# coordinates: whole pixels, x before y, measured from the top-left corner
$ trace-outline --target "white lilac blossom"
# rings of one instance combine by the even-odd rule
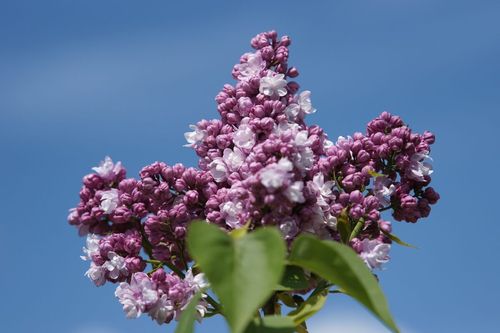
[[[115,165],[112,160],[109,156],[105,156],[104,162],[103,160],[98,167],[93,167],[92,170],[96,172],[101,178],[107,181],[113,178],[123,170],[121,163],[122,162],[117,162]]]
[[[305,197],[304,199],[303,193],[304,183],[301,181],[297,181],[293,183],[292,183],[284,192],[288,199],[292,202],[298,203],[302,203],[305,202]]]
[[[313,178],[311,184],[313,188],[317,193],[317,203],[323,207],[328,206],[327,200],[334,198],[333,194],[332,189],[335,184],[333,181],[324,181],[324,175],[321,173],[317,173]]]
[[[243,81],[247,81],[255,77],[258,77],[261,71],[265,68],[266,64],[263,60],[259,51],[255,53],[247,53],[246,55],[247,61],[243,63],[239,64],[235,66],[238,71],[238,79]]]
[[[251,149],[255,144],[255,135],[252,130],[250,126],[248,124],[248,118],[245,119],[244,118],[238,129],[234,134],[233,137],[233,141],[236,146],[242,149]]]
[[[391,246],[390,244],[383,243],[376,239],[372,240],[366,239],[361,240],[361,251],[360,256],[365,262],[370,269],[378,268],[383,264],[389,261],[389,253]]]
[[[225,202],[220,205],[220,210],[225,220],[227,225],[232,228],[237,228],[241,225],[239,217],[240,214],[243,210],[243,204],[240,202],[227,201],[229,202]]]
[[[112,251],[111,250],[108,254],[108,260],[102,265],[108,272],[108,276],[112,279],[117,279],[122,275],[127,276],[129,272],[126,266],[125,258],[124,258]]]
[[[228,172],[226,164],[223,159],[223,158],[218,157],[213,160],[208,166],[208,167],[213,178],[216,182],[222,182],[226,180]]]
[[[183,146],[187,147],[193,147],[197,145],[203,141],[206,138],[207,134],[206,130],[202,130],[197,127],[199,126],[193,125],[188,126],[194,131],[189,132],[185,132],[184,135],[185,138],[188,143]]]
[[[310,170],[314,163],[314,153],[311,148],[307,147],[303,147],[305,148],[300,148],[297,153],[294,157],[294,164],[298,169],[303,171]]]
[[[239,148],[235,147],[232,151],[230,148],[226,148],[223,153],[223,159],[225,163],[229,170],[233,172],[238,170],[243,163],[245,159],[245,155]]]
[[[229,173],[232,172],[238,171],[239,168],[243,163],[246,156],[239,148],[235,147],[234,149],[226,148],[223,153],[223,157],[216,157],[213,161],[209,163],[208,167],[215,181],[220,182],[225,181]]]
[[[324,223],[329,227],[335,230],[336,230],[337,224],[337,218],[333,215],[329,213],[327,213],[326,215],[325,213]]]
[[[88,234],[87,237],[86,243],[86,247],[83,247],[82,251],[83,251],[85,255],[79,257],[81,258],[81,259],[86,261],[88,260],[92,260],[92,256],[99,254],[99,244],[101,237],[98,235],[92,234]]]
[[[433,172],[432,165],[427,161],[432,160],[427,151],[422,153],[416,153],[412,155],[410,160],[409,177],[418,181],[425,181],[425,176],[430,176]]]
[[[206,289],[210,286],[208,281],[206,278],[204,273],[199,273],[195,275],[193,273],[191,267],[186,273],[184,280],[185,281],[190,285],[191,285],[195,292],[202,291]]]
[[[304,91],[298,95],[295,102],[290,104],[286,107],[284,111],[287,116],[289,120],[293,121],[298,118],[302,118],[306,115],[315,113],[316,109],[312,105],[310,97],[311,93],[310,91]]]
[[[277,98],[285,96],[287,93],[287,82],[284,78],[284,74],[278,74],[271,72],[269,72],[268,76],[262,77],[260,80],[259,92],[263,94],[272,98]]]
[[[374,193],[377,198],[382,206],[386,206],[390,204],[390,197],[394,192],[396,188],[395,186],[390,179],[384,176],[380,176],[375,178],[374,185]]]
[[[85,272],[85,276],[86,276],[97,286],[101,286],[105,284],[106,280],[106,270],[103,266],[99,266],[92,262],[89,269]]]
[[[167,294],[163,294],[152,307],[148,312],[149,316],[154,320],[160,325],[168,321],[171,317],[175,316],[175,307],[172,301]]]
[[[277,189],[283,186],[284,182],[290,177],[289,172],[293,170],[293,166],[291,162],[286,158],[282,158],[278,163],[271,164],[262,170],[260,174],[260,181],[266,188],[271,189]]]
[[[139,272],[133,275],[130,283],[124,282],[120,283],[115,292],[115,296],[119,299],[119,302],[123,305],[123,309],[128,319],[129,318],[137,318],[146,311],[147,307],[155,304],[158,299],[158,294],[153,283],[145,273]]]
[[[114,212],[114,211],[117,207],[119,203],[119,199],[118,190],[116,189],[112,189],[107,191],[102,192],[101,199],[101,203],[100,208],[105,212],[103,213],[110,214]]]
[[[297,124],[284,121],[274,125],[273,132],[274,134],[279,135],[288,134],[293,136],[294,138],[300,131],[300,126]],[[295,143],[300,142],[300,138],[298,142],[297,140]]]

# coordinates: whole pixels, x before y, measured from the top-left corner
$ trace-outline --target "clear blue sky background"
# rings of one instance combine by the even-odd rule
[[[418,251],[394,246],[391,262],[379,276],[395,316],[406,332],[493,332],[499,330],[499,225],[496,199],[500,154],[497,132],[500,119],[500,1],[379,0],[360,1],[328,1],[306,4],[302,1],[208,1],[200,3],[159,1],[0,1],[0,205],[3,214],[0,223],[0,332],[118,333],[147,332],[172,332],[174,325],[159,327],[148,319],[126,320],[111,287],[96,288],[83,276],[88,264],[78,259],[84,242],[66,222],[67,209],[76,205],[82,177],[107,154],[124,163],[130,176],[136,176],[141,167],[157,160],[196,165],[196,156],[184,144],[183,133],[200,118],[217,118],[214,97],[225,82],[232,82],[230,70],[241,54],[249,50],[249,39],[260,31],[275,29],[292,37],[291,63],[299,68],[301,88],[310,90],[318,112],[308,122],[321,124],[333,138],[363,129],[368,121],[384,110],[401,115],[416,131],[431,130],[438,136],[434,151],[434,184],[443,197],[428,219],[415,225],[396,223],[394,232],[406,241],[418,245]],[[311,332],[385,332],[381,325],[371,320],[364,309],[342,296],[332,296]],[[223,321],[210,318],[197,332],[227,332]]]

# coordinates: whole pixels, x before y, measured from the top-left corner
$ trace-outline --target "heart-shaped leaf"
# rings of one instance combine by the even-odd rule
[[[287,265],[281,281],[275,290],[293,291],[291,290],[303,290],[308,288],[309,284],[307,278],[303,269],[299,267],[295,266]]]
[[[351,248],[338,242],[330,241],[322,241],[312,236],[302,235],[294,242],[289,259],[290,263],[300,266],[311,271],[341,288],[349,295],[357,300],[365,306],[389,328],[394,332],[399,332],[399,331],[390,313],[386,299],[375,277],[365,264]]]
[[[240,237],[231,237],[216,226],[203,222],[191,223],[188,233],[188,247],[190,254],[199,265],[209,281],[211,286],[223,305],[223,312],[233,333],[243,332],[257,311],[271,295],[274,289],[281,279],[284,270],[286,250],[284,242],[279,232],[274,228],[262,228]]]

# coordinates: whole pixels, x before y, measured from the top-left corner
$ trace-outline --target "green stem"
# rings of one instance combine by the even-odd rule
[[[349,240],[350,241],[357,236],[360,231],[364,225],[364,221],[365,222],[363,218],[360,218],[352,231],[350,235]]]

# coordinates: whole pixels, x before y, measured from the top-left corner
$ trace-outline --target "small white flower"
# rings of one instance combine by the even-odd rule
[[[130,284],[125,282],[120,283],[115,292],[115,295],[123,306],[123,309],[126,314],[127,318],[137,318],[145,311],[147,306],[153,305],[158,299],[158,294],[153,283],[147,275],[146,273],[138,272],[133,275]]]
[[[289,172],[293,170],[293,166],[291,162],[286,158],[282,158],[279,162],[266,166],[260,173],[260,178],[261,182],[266,188],[271,189],[275,189],[279,188],[283,185],[284,181],[290,177]]]
[[[278,74],[271,72],[266,76],[261,78],[260,81],[259,92],[272,98],[277,98],[285,96],[288,92],[286,88],[288,82],[284,78],[284,74]]]
[[[386,206],[391,203],[390,202],[390,197],[394,192],[396,188],[395,187],[392,183],[392,180],[384,176],[380,176],[375,178],[374,185],[374,193],[375,195],[378,199],[381,205]]]
[[[255,144],[255,135],[252,130],[248,124],[249,118],[244,118],[240,124],[239,128],[234,132],[233,137],[233,141],[236,146],[242,149],[251,149]]]
[[[323,173],[318,173],[313,177],[312,186],[317,193],[317,202],[320,206],[325,207],[323,206],[328,206],[328,204],[325,199],[330,199],[334,197],[332,193],[332,189],[334,185],[334,181],[329,181],[325,182]]]
[[[303,195],[303,191],[304,183],[301,181],[297,181],[293,183],[292,183],[284,192],[288,199],[292,202],[302,203],[306,201]]]
[[[241,202],[237,202],[229,201],[230,202],[225,202],[220,205],[220,210],[224,217],[227,225],[234,229],[239,227],[241,223],[240,222],[239,215],[243,210],[243,205]]]
[[[208,167],[212,176],[216,182],[221,182],[226,180],[227,178],[228,171],[226,165],[222,157],[216,157],[208,166]]]
[[[300,93],[298,100],[298,104],[299,104],[301,110],[306,114],[312,114],[316,112],[316,110],[312,105],[310,97],[311,93],[311,92],[307,90]]]
[[[86,261],[88,260],[92,260],[92,256],[98,254],[99,254],[100,250],[99,249],[100,236],[99,236],[95,234],[88,234],[87,237],[86,243],[86,247],[83,247],[83,251],[85,255],[79,257],[81,258],[81,259]]]
[[[167,319],[171,319],[174,315],[175,311],[174,310],[174,305],[172,301],[168,297],[166,294],[163,294],[158,300],[154,306],[148,311],[149,316],[159,324],[161,325],[167,321]]]
[[[191,267],[186,273],[184,280],[190,284],[193,288],[194,291],[197,292],[201,290],[203,290],[209,287],[210,285],[208,281],[206,279],[204,273],[200,273],[194,276]]]
[[[303,171],[305,170],[309,170],[313,165],[314,159],[314,153],[311,148],[307,147],[306,148],[300,149],[297,154],[296,154],[294,159],[294,163],[297,167],[299,169]]]
[[[114,178],[123,168],[121,164],[121,162],[117,162],[115,165],[112,160],[109,156],[106,156],[104,161],[101,161],[100,165],[97,167],[93,167],[92,170],[96,172],[102,179],[106,180],[110,180]]]
[[[109,260],[105,262],[102,266],[103,267],[108,271],[108,275],[111,279],[115,279],[119,278],[120,275],[125,275],[126,277],[129,273],[127,267],[126,269],[126,264],[125,259],[114,252],[110,251],[108,254],[108,258]]]
[[[243,81],[247,81],[260,74],[261,71],[265,68],[266,64],[263,60],[259,51],[255,53],[247,53],[247,62],[240,64],[236,65],[237,70],[239,71],[237,78]]]
[[[119,199],[118,190],[116,189],[112,189],[107,191],[102,192],[101,199],[101,203],[100,208],[107,214],[111,214],[117,207],[119,203]]]
[[[327,226],[335,230],[336,230],[337,222],[337,218],[329,213],[325,214],[325,219],[324,221]]]
[[[362,239],[361,243],[362,249],[360,255],[361,259],[363,259],[367,265],[372,270],[379,267],[383,264],[389,261],[389,253],[391,246],[390,244],[383,243],[377,240]]]
[[[89,279],[93,281],[96,286],[101,286],[105,284],[106,280],[106,269],[102,266],[98,266],[93,262],[92,262],[89,269],[87,270],[85,274]]]
[[[291,103],[285,108],[284,112],[287,116],[289,120],[294,121],[298,118],[303,118],[305,114],[311,114],[316,112],[316,109],[313,108],[310,97],[311,91],[303,91],[293,103]]]
[[[285,108],[284,112],[288,119],[288,120],[293,121],[295,121],[300,114],[301,116],[301,111],[300,106],[296,103],[291,103]]]
[[[183,146],[185,147],[193,147],[199,144],[205,139],[207,135],[207,131],[205,130],[201,130],[195,125],[191,125],[189,127],[194,131],[190,132],[185,132],[184,135],[185,138],[188,143]]]
[[[295,145],[299,146],[300,147],[310,146],[311,142],[309,139],[309,134],[307,130],[302,130],[297,133],[294,140]]]
[[[226,148],[223,153],[223,159],[226,165],[229,169],[231,171],[237,171],[243,163],[246,157],[245,155],[239,148],[235,147],[232,151],[230,148]]]
[[[411,158],[408,177],[418,181],[425,181],[425,176],[429,176],[433,173],[433,169],[431,164],[427,161],[432,160],[427,151],[422,153],[417,153],[413,154]]]

